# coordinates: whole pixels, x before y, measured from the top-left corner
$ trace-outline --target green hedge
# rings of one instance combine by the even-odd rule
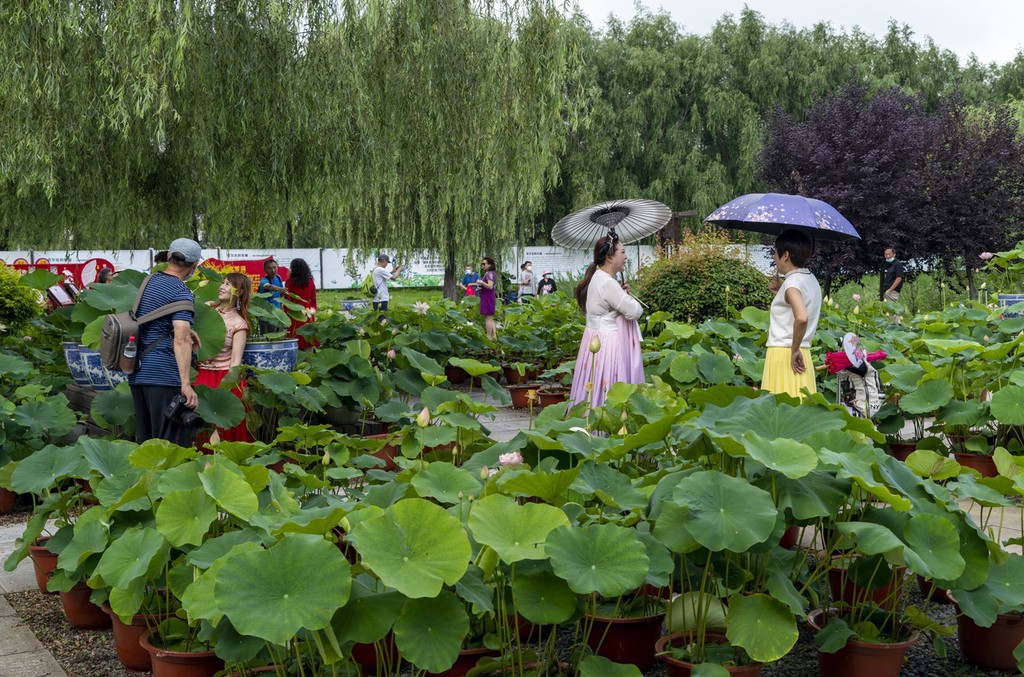
[[[728,316],[727,307],[741,308],[747,306],[767,308],[773,297],[768,288],[766,276],[753,266],[740,259],[712,257],[662,258],[644,269],[637,283],[636,294],[654,311],[668,311],[678,320],[697,323],[717,317]]]

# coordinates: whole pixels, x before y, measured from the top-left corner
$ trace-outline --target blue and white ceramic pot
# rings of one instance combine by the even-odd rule
[[[81,345],[79,351],[81,362],[89,380],[88,384],[97,390],[109,390],[114,388],[123,381],[127,380],[127,375],[121,372],[107,370],[103,365],[98,351]]]
[[[1024,301],[1024,294],[998,294],[998,305],[1001,307],[1008,307]],[[1001,316],[1005,319],[1020,317],[1023,313],[1015,312],[1004,312]]]
[[[83,347],[79,342],[65,341],[63,344],[63,351],[71,375],[75,382],[79,385],[87,386],[91,384],[89,377],[83,365],[80,352]]]
[[[243,356],[243,364],[258,368],[279,371],[294,371],[297,362],[298,346],[298,339],[284,339],[273,341],[251,341],[247,343]]]

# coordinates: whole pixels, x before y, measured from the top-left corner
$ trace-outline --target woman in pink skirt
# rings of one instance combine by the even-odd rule
[[[617,281],[614,276],[624,270],[626,259],[624,247],[615,235],[600,238],[594,247],[594,259],[574,293],[577,303],[586,315],[586,324],[576,363],[570,396],[571,405],[587,400],[592,408],[602,405],[608,390],[615,382],[644,383],[644,377],[638,320],[642,314],[642,304],[628,294],[628,286]]]

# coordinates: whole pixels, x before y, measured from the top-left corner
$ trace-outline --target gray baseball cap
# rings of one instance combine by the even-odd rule
[[[202,259],[202,254],[200,245],[193,240],[186,238],[178,238],[171,243],[168,249],[168,255],[180,254],[184,259],[186,263],[194,263]]]

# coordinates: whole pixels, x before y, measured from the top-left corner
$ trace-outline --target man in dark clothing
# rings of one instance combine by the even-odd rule
[[[538,293],[542,295],[557,292],[557,286],[555,280],[554,280],[550,271],[544,271],[542,278],[538,285]]]
[[[174,396],[180,395],[185,398],[184,406],[194,411],[198,406],[198,398],[191,384],[191,360],[194,346],[198,347],[198,337],[192,329],[194,321],[194,311],[180,311],[140,326],[138,344],[139,361],[137,369],[129,378],[136,414],[136,437],[140,443],[153,438],[163,439],[185,446],[191,444],[190,433],[180,423],[180,416],[170,420],[165,413]],[[168,250],[168,261],[166,269],[154,274],[145,288],[139,306],[140,316],[177,301],[194,301],[194,296],[184,283],[195,271],[201,259],[201,249],[199,244],[190,239],[180,238],[172,242]]]
[[[903,264],[896,259],[895,251],[893,247],[887,247],[884,252],[886,267],[882,275],[880,300],[887,301],[898,302],[901,290],[903,285],[905,273]]]

